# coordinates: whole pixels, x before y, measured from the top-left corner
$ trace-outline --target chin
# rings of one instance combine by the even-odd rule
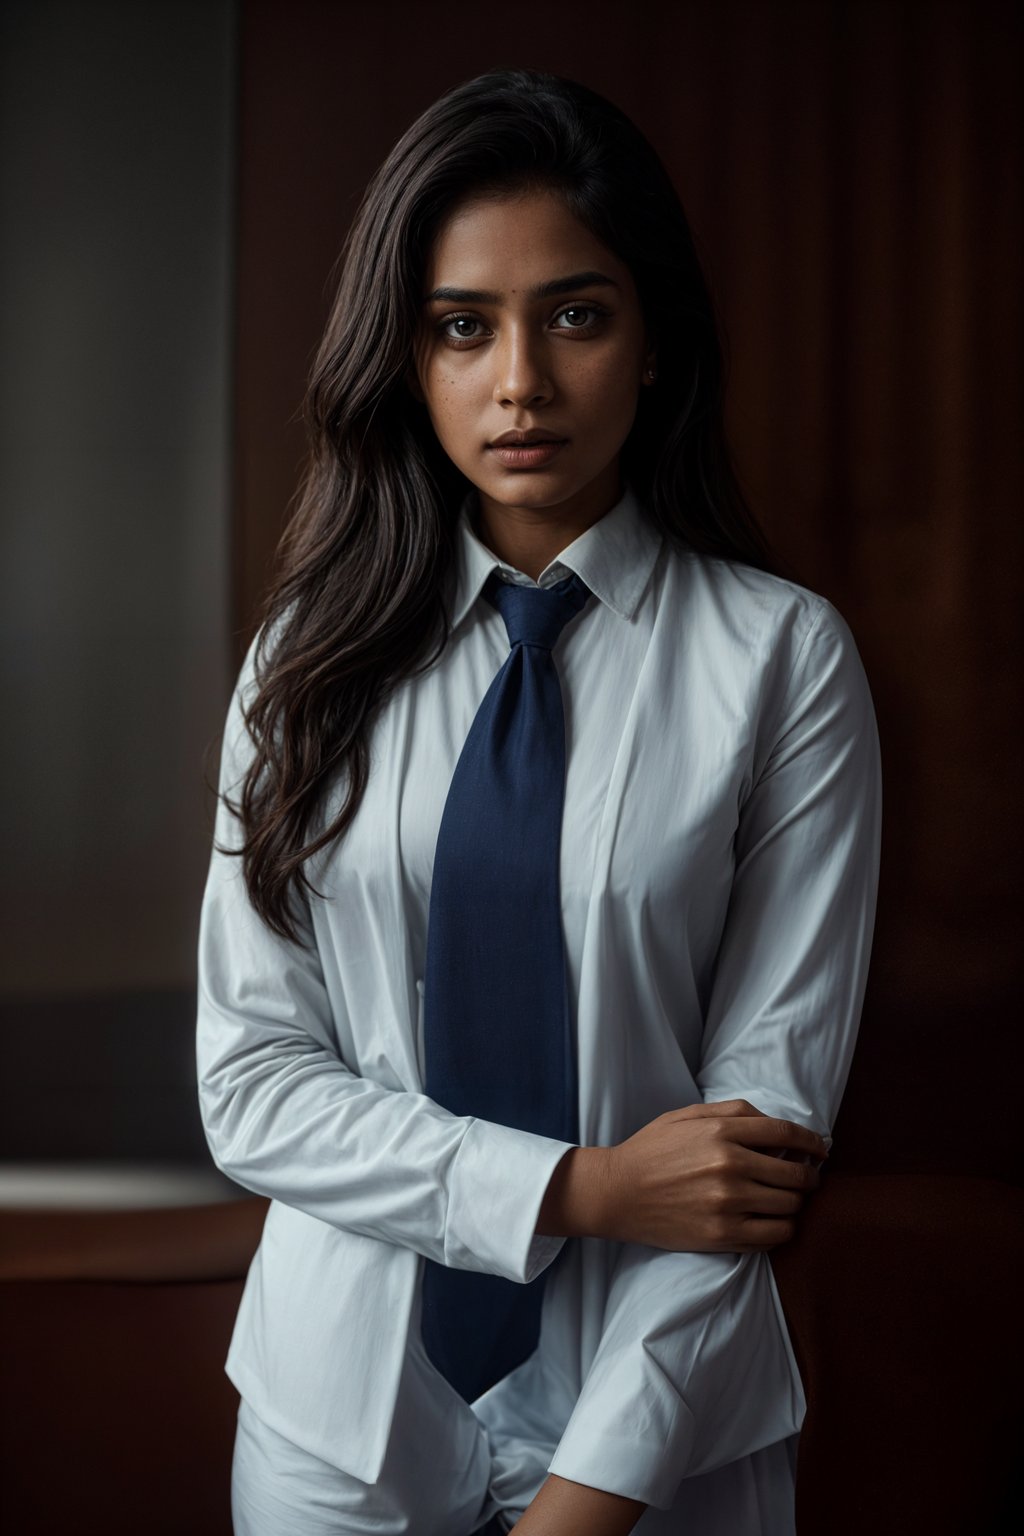
[[[588,483],[586,477],[582,477],[567,466],[556,462],[550,465],[527,470],[511,470],[501,469],[482,477],[478,485],[497,501],[506,501],[514,505],[518,500],[557,495],[561,500],[582,489]]]
[[[486,493],[492,501],[509,508],[526,507],[544,508],[557,506],[570,500],[578,488],[565,482],[559,483],[553,475],[542,477],[535,472],[529,476],[523,475],[517,478],[515,483],[488,489]]]

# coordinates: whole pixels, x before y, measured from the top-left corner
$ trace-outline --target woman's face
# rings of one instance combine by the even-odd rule
[[[597,518],[620,496],[618,456],[635,418],[640,388],[647,384],[654,358],[630,270],[569,213],[556,194],[540,191],[492,199],[473,197],[457,207],[441,228],[428,258],[410,388],[426,407],[438,439],[451,460],[478,489],[484,513],[492,517],[503,509],[524,509],[562,521]],[[564,443],[547,462],[534,466],[504,462],[492,444],[506,430],[544,428]],[[434,296],[439,288],[460,291]]]

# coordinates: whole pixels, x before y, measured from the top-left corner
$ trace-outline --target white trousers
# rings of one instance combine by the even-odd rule
[[[521,1509],[504,1516],[500,1499],[491,1495],[491,1448],[485,1427],[427,1356],[422,1343],[420,1323],[422,1299],[418,1288],[387,1451],[377,1482],[369,1485],[293,1444],[262,1421],[244,1398],[240,1401],[232,1466],[231,1499],[234,1536],[346,1536],[372,1532],[376,1536],[468,1536],[483,1528],[509,1530]]]
[[[510,1530],[523,1511],[502,1497],[501,1456],[485,1425],[427,1357],[421,1342],[417,1301],[387,1451],[378,1481],[369,1485],[298,1447],[261,1421],[244,1398],[239,1405],[232,1469],[231,1501],[234,1536],[450,1536],[468,1536],[478,1531]],[[634,1527],[634,1536],[794,1536],[796,1434],[712,1472],[683,1480],[671,1510],[648,1508]]]

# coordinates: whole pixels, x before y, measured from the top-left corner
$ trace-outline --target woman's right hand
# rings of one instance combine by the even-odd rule
[[[825,1140],[804,1126],[767,1116],[743,1099],[693,1105],[662,1114],[622,1142],[607,1148],[574,1148],[556,1168],[542,1207],[536,1231],[597,1236],[678,1251],[750,1252],[772,1248],[794,1236],[797,1216],[807,1195],[820,1185],[820,1172],[805,1158],[822,1160],[829,1154]]]

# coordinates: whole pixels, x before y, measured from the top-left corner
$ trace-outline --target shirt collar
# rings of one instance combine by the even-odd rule
[[[632,619],[662,545],[662,535],[646,515],[633,489],[628,484],[619,502],[568,545],[541,573],[537,585],[546,586],[574,571],[601,601],[624,619]],[[502,575],[519,582],[533,584],[530,578],[499,558],[475,533],[471,522],[479,506],[475,486],[468,491],[459,509],[456,588],[451,627],[454,631],[472,607],[492,570],[498,569]]]

